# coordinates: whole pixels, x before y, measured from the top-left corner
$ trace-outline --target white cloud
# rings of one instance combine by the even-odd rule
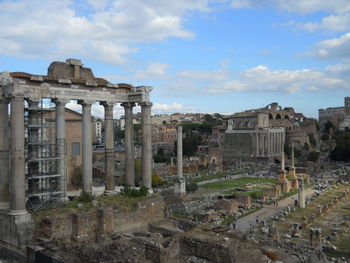
[[[126,63],[128,59],[128,55],[138,51],[137,44],[147,42],[161,41],[169,37],[188,38],[194,37],[193,33],[185,29],[183,25],[184,19],[194,11],[209,12],[208,0],[194,0],[189,2],[185,0],[171,1],[137,0],[116,0],[110,1],[84,0],[78,4],[72,0],[63,0],[59,1],[51,0],[44,1],[36,0],[30,0],[10,1],[0,1],[0,53],[13,56],[58,59],[63,59],[71,56],[98,60],[116,65]],[[87,6],[92,6],[94,10],[88,10]]]
[[[169,65],[162,63],[158,62],[154,62],[154,63],[149,64],[146,69],[136,71],[134,78],[137,79],[141,80],[144,79],[149,79],[160,78],[166,76]]]
[[[196,107],[187,105],[187,106],[178,103],[164,104],[158,103],[154,103],[152,109],[152,114],[168,113],[179,112],[195,112]]]
[[[280,10],[283,10],[294,13],[303,14],[311,13],[319,11],[324,11],[334,13],[342,13],[350,11],[350,1],[346,0],[331,0],[333,1],[327,0],[233,0],[231,6],[234,8],[252,8],[256,7],[261,8],[270,7],[274,7]]]
[[[319,22],[313,22],[303,23],[292,21],[289,22],[283,25],[287,26],[292,26],[296,28],[297,29],[305,30],[310,32],[314,32],[318,30],[329,31],[341,32],[348,31],[350,28],[350,13],[344,13],[346,14],[336,15],[330,15],[326,17],[322,18],[322,21],[318,23]]]
[[[219,85],[214,85],[210,88],[209,92],[217,94],[223,93],[242,92],[268,92],[293,93],[302,90],[307,91],[305,90],[314,91],[317,87],[317,90],[324,89],[333,89],[346,88],[347,86],[345,81],[339,78],[333,77],[321,72],[313,71],[309,69],[295,70],[294,71],[288,70],[280,70],[272,71],[266,66],[259,65],[259,66],[249,69],[239,74],[238,79],[229,80]]]
[[[350,33],[347,33],[337,38],[322,41],[315,44],[312,51],[304,53],[303,55],[305,55],[315,57],[319,59],[345,59],[349,60],[350,58]]]

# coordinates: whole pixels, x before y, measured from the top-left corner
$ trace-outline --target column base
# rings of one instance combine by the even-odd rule
[[[107,196],[116,195],[118,192],[115,190],[104,190],[104,191],[103,195]]]
[[[177,180],[174,185],[174,193],[177,194],[182,194],[186,193],[186,184],[184,179],[182,178],[177,178]]]
[[[12,216],[19,216],[28,214],[28,211],[24,209],[22,210],[9,210],[8,214]]]
[[[32,242],[32,238],[34,226],[34,222],[33,222],[30,214],[25,210],[13,210],[7,213],[0,213],[0,231],[1,235],[0,237],[0,241],[17,248],[23,248],[27,245]]]

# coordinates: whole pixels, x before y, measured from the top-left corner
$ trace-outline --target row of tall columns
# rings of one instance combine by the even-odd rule
[[[10,209],[11,214],[18,215],[26,213],[25,196],[25,157],[24,134],[24,98],[20,96],[10,98],[11,121],[9,122],[8,108],[9,100],[1,98],[0,103],[0,175],[0,209],[5,210]],[[83,192],[92,194],[92,134],[91,107],[93,102],[87,101],[78,101],[82,106],[83,124],[82,163],[83,173]],[[151,109],[152,103],[148,102],[141,103],[142,115],[142,169],[143,185],[151,189],[152,154],[151,131]],[[62,199],[67,199],[66,156],[65,106],[68,101],[54,100],[56,107],[56,136],[58,155],[60,158],[58,168],[58,173],[62,175],[60,184],[62,193]],[[114,190],[115,183],[114,178],[115,174],[114,157],[113,105],[102,103],[105,108],[105,128],[106,150],[105,154],[106,168],[106,192]],[[134,154],[132,110],[134,103],[124,103],[126,114],[126,141],[127,171],[127,183],[132,186],[135,186],[134,165]],[[37,106],[38,102],[29,102],[31,107]],[[11,132],[11,137],[9,134],[9,129]]]
[[[151,189],[152,185],[152,138],[151,130],[152,126],[151,119],[151,112],[152,102],[140,102],[141,109],[142,141],[142,185],[150,189]],[[125,111],[125,135],[126,157],[126,181],[129,186],[135,186],[135,173],[134,150],[133,119],[133,108],[135,105],[135,103],[123,103],[122,105]]]
[[[283,151],[284,139],[283,133],[280,132],[262,133],[257,132],[255,135],[255,147],[256,153],[255,153],[257,157],[265,157],[276,156],[281,154],[281,151]]]

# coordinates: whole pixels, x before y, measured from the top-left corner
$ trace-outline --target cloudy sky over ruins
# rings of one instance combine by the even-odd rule
[[[350,0],[179,0],[175,1],[159,0],[44,0],[22,0],[4,1],[0,0],[0,71],[22,71],[37,74],[46,74],[47,65],[53,60],[65,61],[66,57],[80,58],[86,66],[93,69],[95,76],[103,77],[115,83],[124,82],[136,85],[150,85],[155,87],[151,97],[154,104],[154,113],[189,112],[211,112],[230,113],[263,106],[275,101],[284,106],[291,106],[308,116],[316,117],[318,108],[342,105],[344,96],[350,96]],[[95,114],[101,114],[101,107],[94,107]],[[120,112],[121,108],[116,108],[116,112]]]

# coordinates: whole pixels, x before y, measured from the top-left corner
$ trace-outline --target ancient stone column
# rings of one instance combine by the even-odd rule
[[[256,157],[259,157],[259,135],[257,130],[256,133]]]
[[[57,150],[57,154],[60,159],[59,160],[58,171],[57,171],[61,176],[60,184],[61,196],[62,200],[67,200],[67,184],[66,161],[66,135],[65,130],[66,126],[65,115],[65,106],[68,101],[66,101],[55,99],[54,102],[56,105],[56,138]]]
[[[182,135],[182,126],[178,125],[177,128],[177,177],[175,181],[174,190],[175,193],[180,194],[184,193],[186,192],[185,181],[183,177],[183,154]]]
[[[285,155],[283,151],[281,154],[281,171],[285,173]]]
[[[9,207],[9,130],[8,107],[8,101],[2,97],[0,100],[0,159],[0,210],[7,210]]]
[[[125,113],[125,147],[126,163],[125,161],[126,167],[126,171],[125,175],[126,179],[126,183],[130,186],[135,186],[135,173],[134,168],[135,170],[134,153],[134,138],[133,131],[134,133],[133,126],[133,108],[135,105],[135,103],[123,103],[122,106],[124,107]]]
[[[11,138],[10,157],[11,155],[11,174],[9,182],[10,186],[9,188],[10,194],[10,214],[15,215],[27,214],[25,202],[25,176],[24,135],[24,101],[23,97],[17,96],[19,97],[11,97],[11,120],[10,124]]]
[[[177,128],[177,174],[178,178],[182,178],[183,176],[183,153],[182,136],[182,126],[178,125]]]
[[[150,102],[144,102],[140,103],[141,107],[142,121],[142,177],[143,185],[148,188],[151,189],[152,185],[152,148],[151,125],[151,109],[152,103]]]
[[[92,133],[91,110],[91,106],[93,102],[89,101],[78,101],[82,105],[83,123],[83,129],[82,160],[82,165],[83,179],[82,177],[83,192],[86,193],[92,194]]]
[[[301,178],[298,179],[299,183],[297,184],[299,184],[298,195],[298,204],[300,208],[305,208],[305,193],[303,185],[303,179]]]
[[[102,103],[105,109],[105,194],[109,194],[113,193],[115,186],[115,168],[114,161],[115,157],[114,144],[113,121],[113,104],[109,104],[104,102],[105,103]]]

